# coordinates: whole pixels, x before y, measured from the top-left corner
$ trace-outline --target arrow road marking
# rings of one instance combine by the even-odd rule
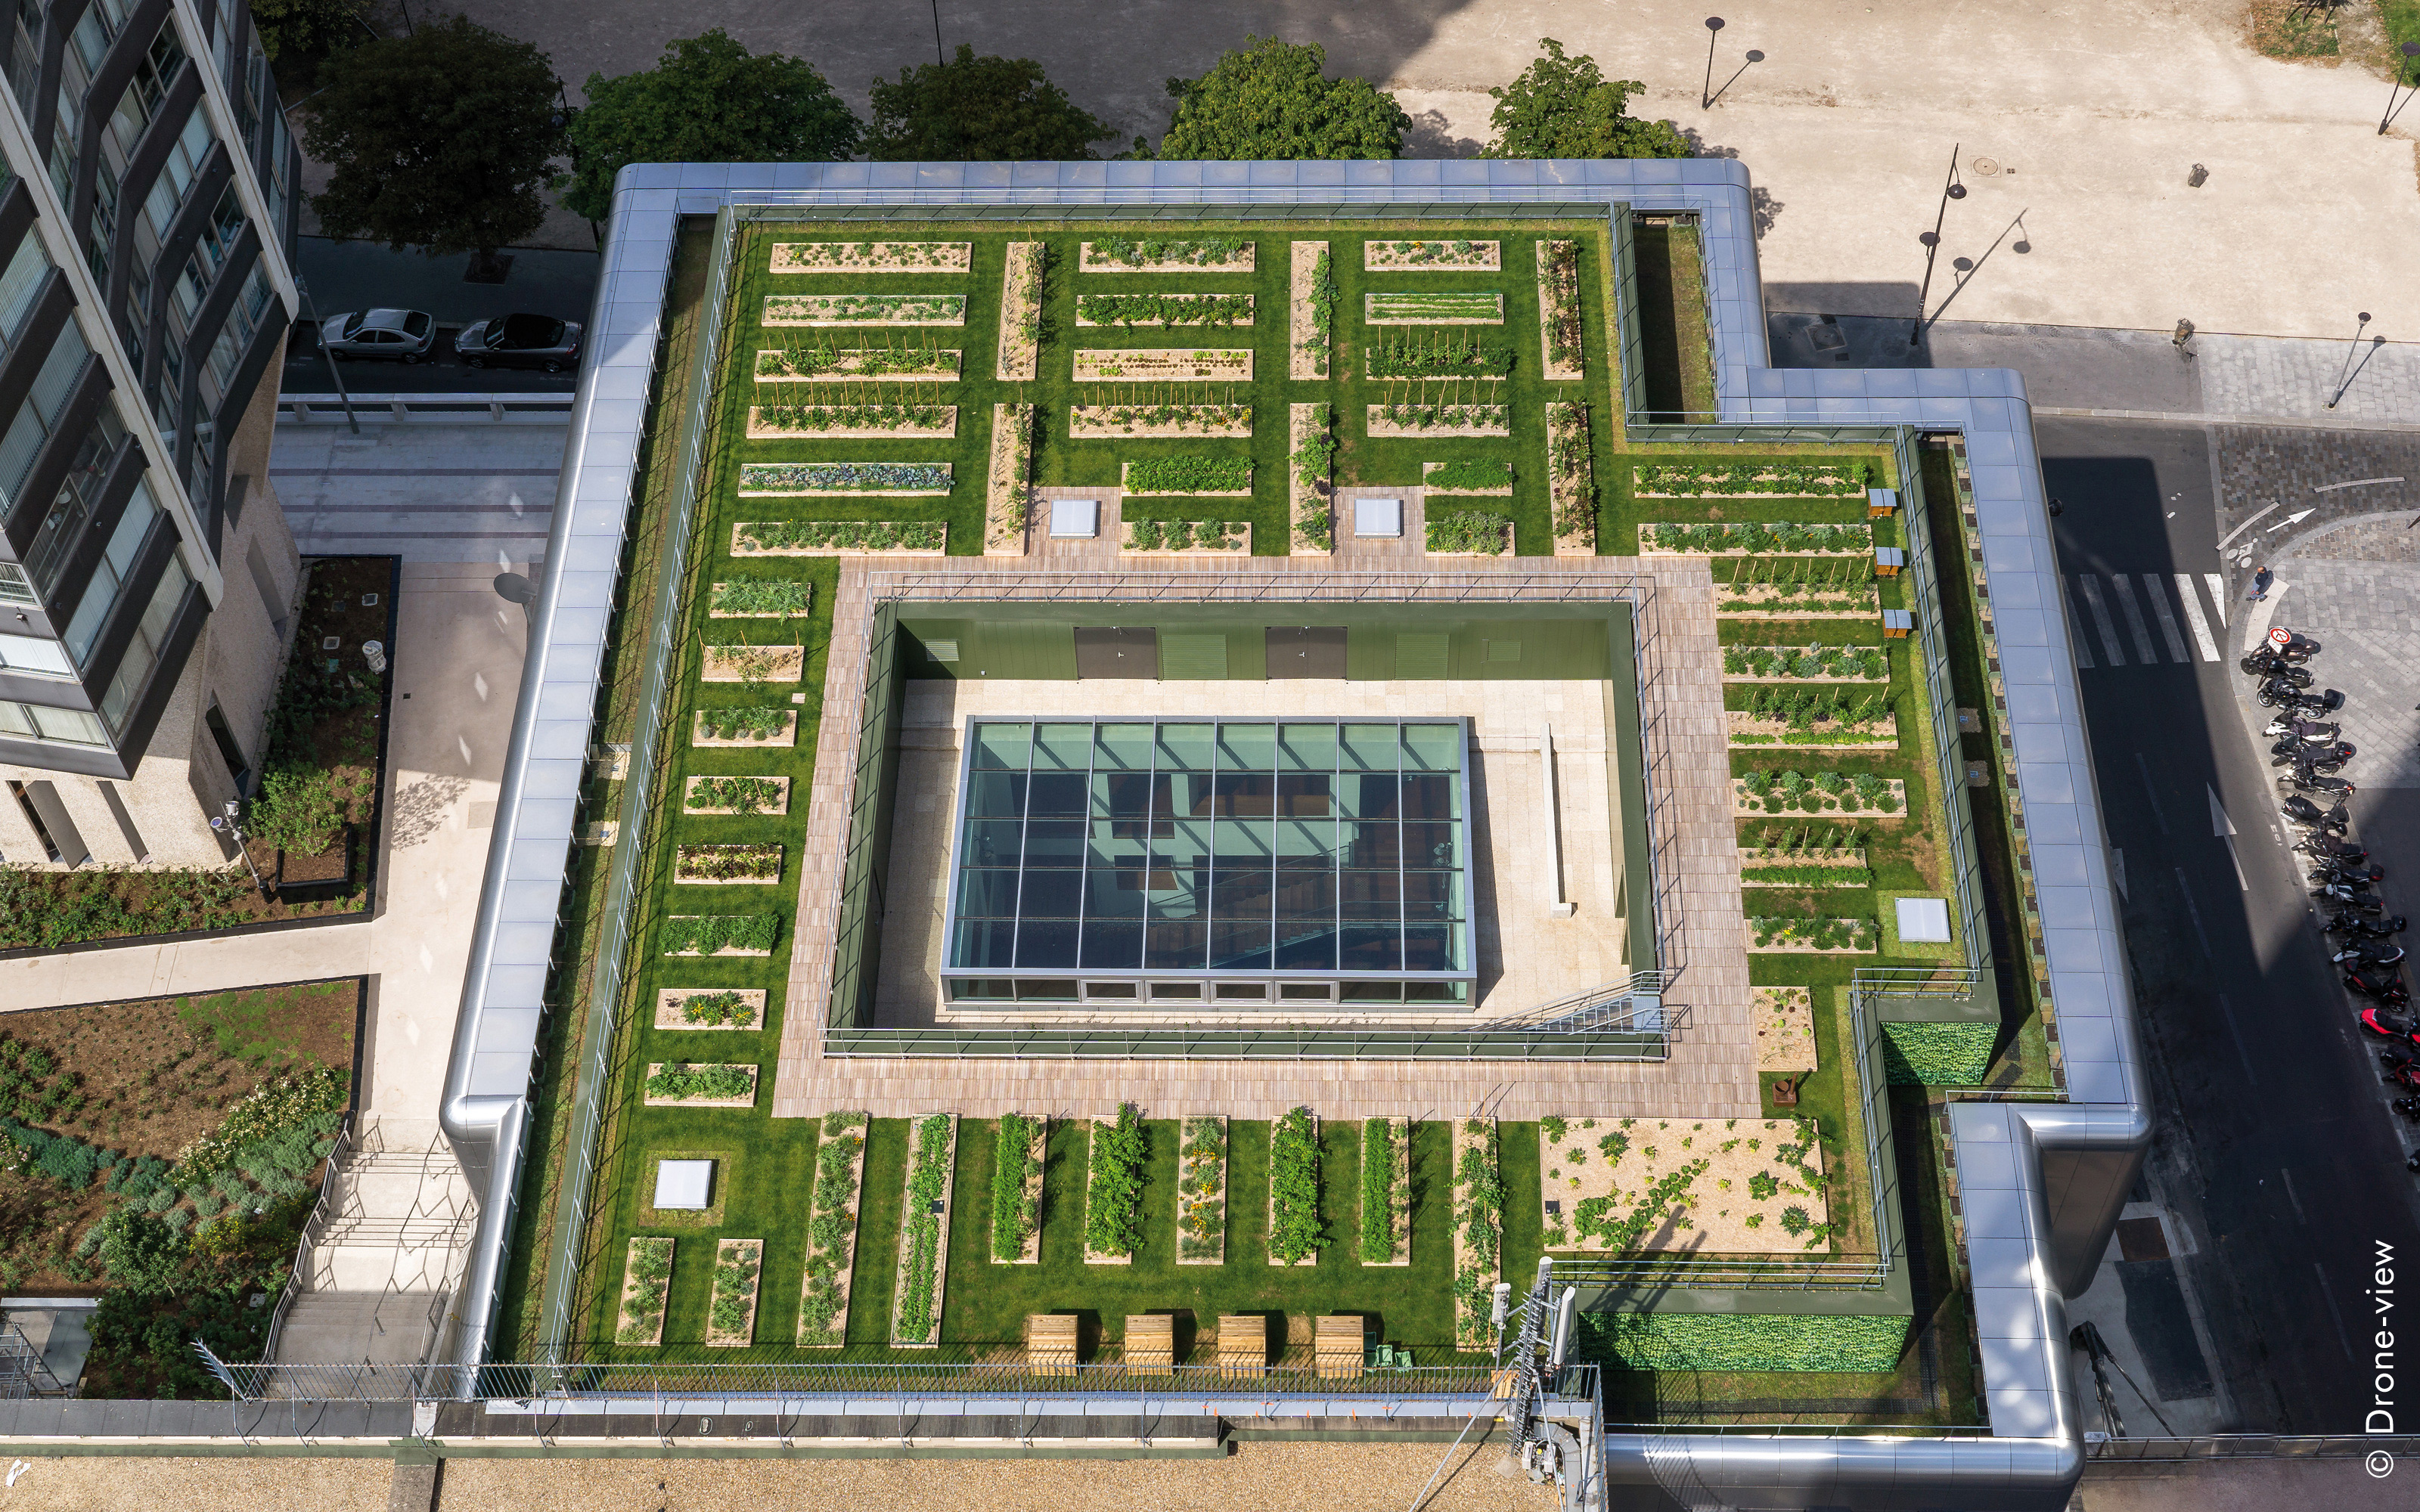
[[[2307,508],[2301,511],[2291,514],[2275,525],[2267,528],[2262,533],[2273,533],[2276,531],[2287,528],[2299,522],[2316,512],[2315,508]]]
[[[2192,660],[2169,608],[2159,575],[2144,573],[2142,579],[2145,594],[2154,611],[2164,638],[2176,663],[2188,663]]]
[[[2237,872],[2241,890],[2248,893],[2248,882],[2242,869],[2235,843],[2236,829],[2214,791],[2206,784],[2214,837],[2222,839]]]
[[[2214,662],[2220,658],[2217,647],[2201,609],[2191,574],[2174,574],[2180,597],[2202,660]]]

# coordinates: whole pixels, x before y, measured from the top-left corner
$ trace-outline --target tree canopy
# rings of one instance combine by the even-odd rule
[[[902,69],[896,84],[876,78],[871,88],[872,121],[865,146],[870,160],[940,162],[1077,160],[1092,159],[1091,144],[1116,136],[1116,130],[1074,104],[1064,90],[1049,82],[1038,62],[975,54],[970,45],[959,44],[953,61]]]
[[[1641,81],[1607,81],[1589,54],[1567,57],[1559,40],[1542,39],[1543,53],[1510,85],[1488,91],[1497,101],[1490,122],[1497,137],[1481,155],[1508,159],[1578,158],[1682,158],[1693,155],[1689,142],[1668,122],[1634,119],[1625,114],[1626,102],[1645,88]]]
[[[338,239],[360,238],[442,254],[473,251],[484,259],[539,228],[548,208],[539,191],[552,182],[551,162],[561,144],[557,82],[544,52],[458,16],[421,26],[415,34],[369,42],[353,51],[315,101],[302,136],[308,153],[332,168],[328,188],[311,200],[324,231]]]
[[[1288,44],[1278,39],[1248,37],[1246,48],[1226,53],[1203,77],[1190,81],[1171,77],[1166,85],[1176,103],[1156,157],[1171,160],[1235,160],[1385,159],[1396,157],[1412,121],[1394,98],[1357,77],[1324,78],[1325,49],[1317,44]]]
[[[610,213],[613,177],[628,162],[749,162],[833,161],[849,158],[859,147],[863,127],[812,64],[779,53],[752,54],[717,26],[701,36],[674,41],[655,69],[610,79],[593,73],[583,86],[588,103],[575,115],[569,128],[574,171],[565,205],[593,221]]]

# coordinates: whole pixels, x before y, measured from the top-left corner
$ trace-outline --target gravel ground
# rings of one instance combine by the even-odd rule
[[[320,1512],[385,1512],[393,1462],[383,1458],[71,1457],[47,1458],[24,1456],[7,1458],[6,1465],[27,1464],[13,1485],[0,1489],[0,1512],[121,1512],[133,1507],[178,1508],[185,1512],[282,1512],[288,1508]]]

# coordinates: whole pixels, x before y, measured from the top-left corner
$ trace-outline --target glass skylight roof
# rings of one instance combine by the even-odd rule
[[[995,979],[996,992],[956,982],[953,995],[1074,996],[1028,977],[1331,979],[1355,997],[1354,982],[1467,980],[1474,972],[1468,911],[1466,728],[1462,720],[1038,722],[975,719],[967,733],[944,976]],[[1409,994],[1460,1000],[1462,992]]]

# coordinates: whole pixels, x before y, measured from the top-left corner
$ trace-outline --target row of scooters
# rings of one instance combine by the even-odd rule
[[[2289,631],[2272,631],[2270,640],[2242,659],[2242,671],[2262,678],[2257,697],[2262,706],[2276,711],[2265,733],[2273,738],[2272,765],[2291,769],[2277,780],[2287,795],[2280,812],[2300,830],[2293,848],[2310,859],[2311,898],[2333,912],[2324,928],[2337,944],[2333,956],[2348,990],[2366,1001],[2359,1012],[2363,1029],[2389,1042],[2381,1058],[2390,1080],[2407,1090],[2393,1105],[2407,1118],[2420,1122],[2420,1019],[2406,1011],[2411,995],[2398,970],[2407,952],[2393,940],[2409,923],[2404,916],[2388,914],[2374,889],[2386,874],[2364,847],[2350,840],[2346,800],[2357,789],[2340,774],[2357,748],[2341,738],[2341,726],[2310,717],[2341,710],[2345,697],[2334,688],[2312,692],[2313,675],[2304,664],[2322,650],[2319,641]],[[2413,1156],[2411,1168],[2420,1172],[2420,1155]]]

